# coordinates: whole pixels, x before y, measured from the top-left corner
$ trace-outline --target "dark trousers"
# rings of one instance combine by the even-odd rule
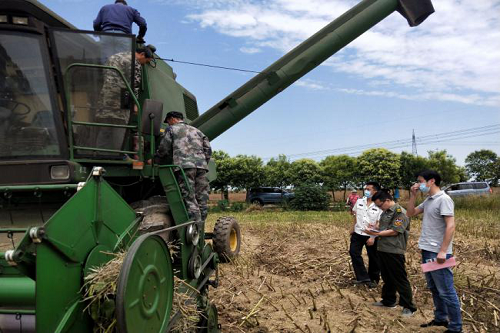
[[[402,307],[407,308],[413,311],[417,311],[412,299],[412,291],[411,286],[407,277],[407,273],[405,267],[405,256],[402,254],[396,254],[378,251],[378,255],[382,278],[384,283],[382,290],[382,303],[388,305],[396,303],[396,291],[399,295],[399,303]]]
[[[380,278],[380,270],[378,262],[376,246],[377,239],[373,246],[367,246],[366,241],[371,237],[367,236],[360,235],[354,232],[351,236],[351,239],[349,253],[351,257],[353,267],[357,281],[367,281],[365,282],[373,281],[378,283]],[[368,267],[368,271],[366,270],[362,256],[362,250],[365,245],[367,252],[369,260]]]

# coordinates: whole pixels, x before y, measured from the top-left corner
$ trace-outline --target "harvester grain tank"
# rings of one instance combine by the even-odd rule
[[[142,81],[137,99],[132,88],[135,36],[81,31],[35,0],[1,0],[0,5],[0,253],[0,332],[89,332],[105,321],[120,332],[167,332],[183,318],[175,306],[179,293],[185,296],[185,304],[194,305],[200,316],[198,332],[219,332],[217,310],[208,300],[208,288],[218,284],[217,272],[219,261],[229,259],[239,252],[241,238],[238,224],[232,217],[218,220],[214,232],[205,232],[204,222],[190,220],[179,189],[176,173],[182,175],[178,168],[167,161],[148,165],[166,125],[163,120],[168,111],[182,111],[188,121],[214,139],[381,20],[397,10],[415,27],[434,11],[430,0],[364,0],[290,52],[199,117],[195,96],[177,82],[172,67],[160,60],[142,68]],[[123,255],[116,278],[116,285],[97,306],[89,306],[88,289],[100,287],[86,284],[95,269],[112,263],[119,255]],[[104,111],[127,111],[131,118],[125,123],[97,120],[96,113]],[[108,147],[99,140],[99,133],[122,132],[123,143],[119,149]],[[117,80],[115,98],[105,101],[104,79],[111,76]],[[109,65],[111,57],[119,53],[128,58],[131,65],[120,68]],[[183,281],[180,287],[176,287],[176,281]]]

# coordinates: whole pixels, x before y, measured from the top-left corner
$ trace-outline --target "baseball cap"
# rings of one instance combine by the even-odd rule
[[[136,50],[139,53],[145,53],[146,58],[153,58],[154,53],[156,52],[156,48],[154,45],[150,44],[149,44],[146,46],[139,44],[139,45]]]
[[[172,111],[167,113],[165,118],[164,121],[165,122],[167,122],[167,119],[170,118],[175,118],[183,120],[184,118],[183,114],[180,112],[176,111]]]

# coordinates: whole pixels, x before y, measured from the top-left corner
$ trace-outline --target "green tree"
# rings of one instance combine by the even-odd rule
[[[264,175],[264,171],[262,159],[256,156],[241,155],[237,155],[232,161],[231,180],[230,185],[237,188],[242,189],[249,189],[253,187],[257,187],[263,185]]]
[[[221,191],[223,199],[227,200],[229,199],[228,190],[230,185],[232,181],[232,176],[233,164],[232,159],[226,152],[219,150],[221,151],[214,151],[212,157],[216,165],[217,175],[216,180],[212,181],[210,185],[212,189]]]
[[[354,182],[356,167],[356,158],[346,155],[340,155],[336,156],[329,156],[320,162],[320,166],[322,167],[323,171],[324,186],[331,190],[334,195],[335,190],[344,189],[344,200],[345,202],[347,187],[350,186],[355,186]]]
[[[318,184],[323,182],[322,175],[322,169],[319,164],[315,161],[310,159],[301,159],[295,161],[291,163],[289,175],[290,179],[290,183],[294,186],[298,186],[305,183],[314,183]]]
[[[383,187],[392,189],[397,187],[400,183],[400,158],[397,154],[393,153],[386,149],[382,148],[365,150],[357,159],[358,170],[361,181],[366,182],[371,181],[375,181],[381,184]]]
[[[294,189],[295,197],[290,201],[289,205],[292,209],[304,211],[317,210],[328,210],[330,201],[330,197],[325,188],[319,184],[315,183],[306,182],[299,185]]]
[[[470,153],[465,160],[465,166],[468,176],[476,181],[494,181],[497,176],[495,171],[495,163],[497,162],[498,158],[497,154],[491,150],[487,150],[483,149]]]
[[[442,180],[442,185],[444,185],[458,182],[462,180],[466,177],[465,174],[464,169],[456,165],[456,159],[452,155],[448,154],[446,150],[439,151],[429,151],[429,158],[428,156],[429,164],[429,168],[434,170],[438,172],[441,176]]]
[[[272,158],[264,167],[265,179],[265,185],[267,186],[278,187],[282,188],[290,185],[289,173],[291,164],[285,155],[281,155],[276,159]]]
[[[402,152],[400,155],[400,169],[399,173],[400,177],[400,185],[405,189],[409,190],[412,185],[416,182],[417,174],[421,171],[429,168],[428,160],[424,157],[419,156],[415,156],[407,152]]]
[[[500,157],[499,157],[493,166],[494,172],[495,177],[493,181],[493,185],[498,185],[498,184],[500,180]]]

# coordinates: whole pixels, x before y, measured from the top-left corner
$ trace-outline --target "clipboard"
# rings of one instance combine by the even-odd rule
[[[451,257],[447,259],[446,259],[444,263],[440,264],[441,263],[438,263],[436,259],[432,259],[431,261],[421,264],[422,271],[425,273],[433,271],[451,267],[456,266],[457,262],[456,263],[455,257]]]

